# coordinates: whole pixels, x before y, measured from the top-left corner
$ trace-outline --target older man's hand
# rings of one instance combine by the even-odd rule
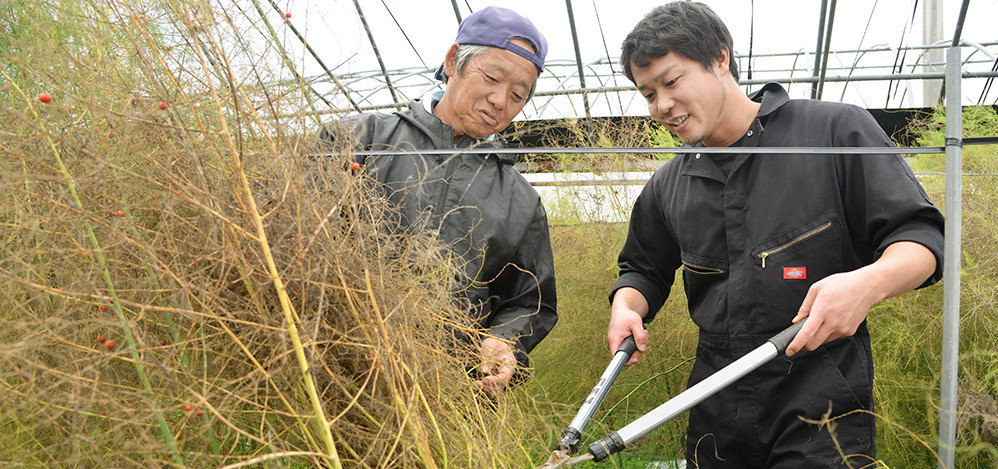
[[[474,381],[481,389],[491,394],[498,394],[506,388],[514,373],[516,362],[515,354],[510,344],[497,338],[489,337],[482,341],[482,351],[483,361],[481,367],[482,379]]]

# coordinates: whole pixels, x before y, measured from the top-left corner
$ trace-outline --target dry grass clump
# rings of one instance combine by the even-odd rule
[[[425,238],[391,239],[379,228],[381,207],[366,197],[360,179],[348,169],[346,153],[309,159],[315,121],[298,112],[309,108],[304,85],[263,66],[274,58],[242,43],[261,19],[193,0],[176,2],[146,2],[142,9],[114,1],[8,2],[0,8],[0,266],[0,458],[7,467],[239,466],[260,463],[281,467],[498,467],[525,465],[526,422],[505,405],[478,396],[464,369],[474,352],[452,338],[467,327],[448,292],[449,263],[441,248]]]

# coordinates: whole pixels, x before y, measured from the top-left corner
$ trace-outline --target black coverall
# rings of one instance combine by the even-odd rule
[[[909,167],[899,155],[811,154],[805,151],[792,154],[678,154],[653,175],[633,207],[627,239],[619,257],[620,275],[609,298],[621,287],[636,287],[650,304],[649,322],[667,299],[677,269],[681,266],[690,315],[700,329],[697,357],[688,384],[694,384],[763,343],[776,332],[790,325],[811,284],[831,274],[854,270],[875,261],[892,242],[913,241],[926,246],[937,258],[937,270],[923,286],[940,281],[942,269],[943,217],[930,201]],[[829,410],[834,417],[855,410],[873,411],[872,385],[873,369],[868,329],[865,320],[854,336],[835,340],[813,351],[775,359],[691,410],[687,441],[688,467],[763,468],[841,467],[842,461],[826,429],[800,421],[798,416],[817,420]],[[762,105],[748,132],[732,147],[869,147],[894,145],[868,112],[855,106],[807,100],[791,100],[781,86],[771,83],[750,97]],[[838,420],[836,435],[846,454],[875,456],[875,423],[871,414],[859,412]],[[856,462],[871,463],[860,455]]]

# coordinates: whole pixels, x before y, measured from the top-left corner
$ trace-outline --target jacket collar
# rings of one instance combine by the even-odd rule
[[[513,146],[497,134],[492,140],[478,140],[466,135],[462,136],[456,144],[452,143],[454,139],[454,131],[453,127],[444,123],[436,116],[427,110],[427,106],[418,98],[412,100],[409,104],[409,112],[395,112],[395,114],[409,122],[425,134],[432,140],[435,147],[439,149],[462,148],[504,148]],[[516,155],[503,153],[495,155],[501,162],[512,165],[516,162]]]

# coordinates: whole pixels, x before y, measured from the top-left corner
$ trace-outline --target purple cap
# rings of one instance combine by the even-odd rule
[[[499,7],[489,6],[470,15],[461,22],[455,42],[459,44],[479,45],[490,46],[505,49],[515,53],[531,61],[536,67],[539,75],[542,71],[547,50],[547,44],[544,37],[531,21],[511,10]],[[537,54],[510,41],[515,38],[524,38],[536,47]],[[438,80],[442,80],[444,71],[442,65],[434,75]]]

